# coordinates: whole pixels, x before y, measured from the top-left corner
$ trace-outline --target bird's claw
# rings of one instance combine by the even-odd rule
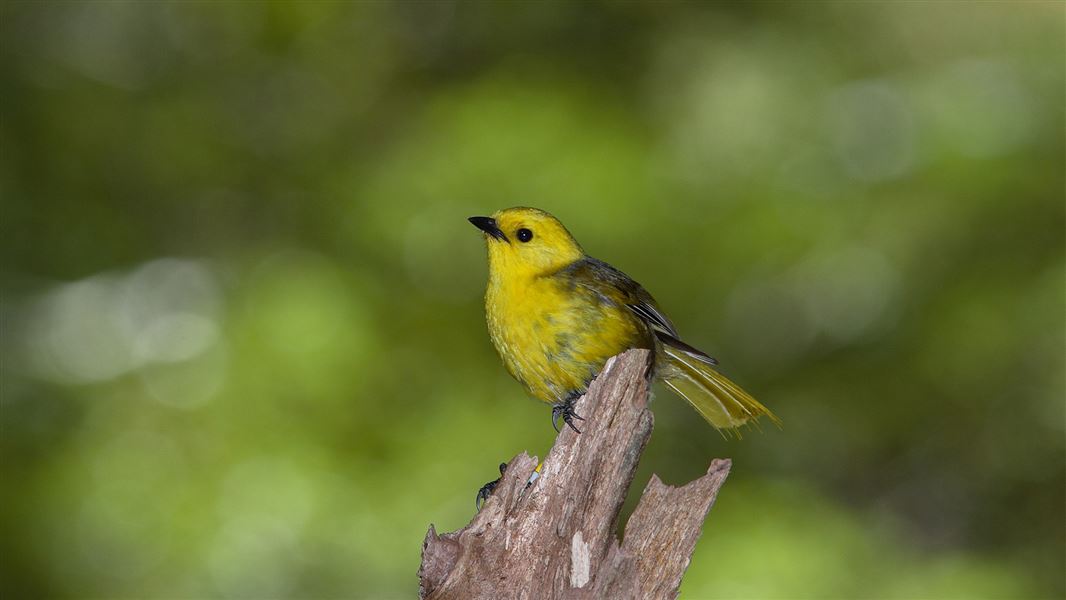
[[[478,490],[475,501],[476,510],[479,511],[484,503],[491,495],[500,481],[506,469],[506,463],[500,463],[499,468],[501,477],[489,482],[485,484]]]
[[[582,433],[573,423],[573,419],[585,420],[573,410],[576,397],[570,397],[562,402],[554,405],[552,409],[552,424],[556,432],[560,431],[558,420],[561,418],[563,422],[577,433]]]

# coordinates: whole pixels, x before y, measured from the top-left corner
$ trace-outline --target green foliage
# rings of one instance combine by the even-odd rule
[[[1064,522],[1064,45],[1062,4],[815,3],[742,5],[691,3],[43,3],[0,6],[0,217],[2,525],[2,594],[9,597],[412,597],[425,527],[452,530],[469,520],[475,490],[517,451],[545,454],[552,440],[549,412],[506,376],[488,341],[483,320],[484,247],[465,217],[513,205],[534,205],[558,215],[590,253],[620,267],[651,290],[688,340],[720,358],[726,372],[784,419],[785,427],[725,442],[686,406],[661,390],[655,404],[657,426],[637,482],[656,472],[675,485],[701,473],[713,455],[736,460],[681,590],[688,598],[1008,598],[1063,597]]]

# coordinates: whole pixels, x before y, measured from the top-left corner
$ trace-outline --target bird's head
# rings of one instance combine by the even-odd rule
[[[484,232],[487,243],[490,267],[490,276],[511,278],[534,277],[556,271],[581,258],[585,253],[559,220],[546,212],[535,208],[516,207],[498,211],[491,217],[470,217],[469,221]]]

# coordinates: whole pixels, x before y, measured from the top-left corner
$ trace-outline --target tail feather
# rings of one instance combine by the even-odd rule
[[[772,412],[719,372],[709,363],[691,355],[682,349],[663,344],[661,348],[664,363],[658,370],[659,377],[667,387],[690,403],[710,424],[721,431],[734,433],[739,437],[739,427],[749,423],[756,425],[758,418],[764,415],[780,428],[781,422]]]

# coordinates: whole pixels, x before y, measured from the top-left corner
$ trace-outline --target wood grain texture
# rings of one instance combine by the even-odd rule
[[[729,460],[713,460],[706,475],[682,487],[667,486],[653,475],[627,524],[621,544],[614,536],[620,511],[653,426],[653,415],[647,408],[651,354],[646,350],[631,350],[609,361],[586,395],[577,401],[575,411],[584,417],[581,435],[564,427],[544,462],[540,477],[528,488],[526,484],[538,461],[523,452],[510,461],[492,497],[464,529],[438,535],[431,525],[423,544],[419,597],[429,600],[509,598],[674,598],[707,514],[730,469]]]

